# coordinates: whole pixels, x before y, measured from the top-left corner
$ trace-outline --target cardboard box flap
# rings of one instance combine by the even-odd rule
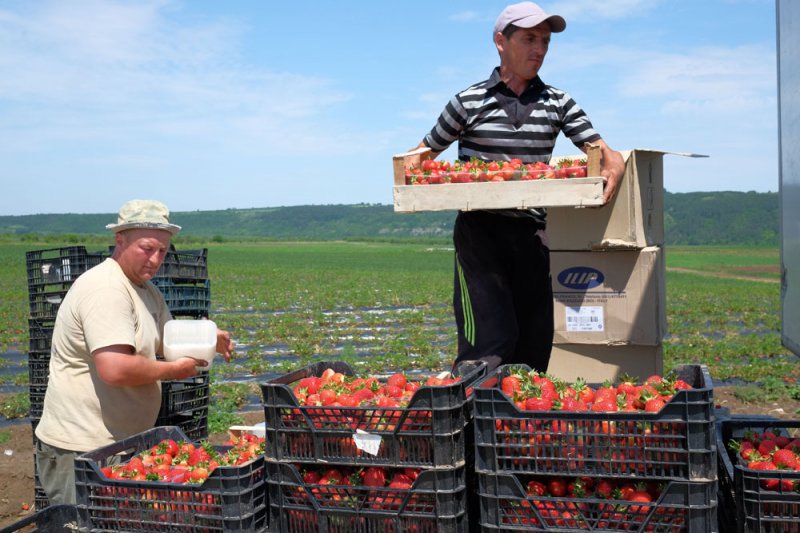
[[[663,156],[667,154],[695,158],[704,158],[709,156],[699,154],[651,149],[634,149],[621,152],[626,165],[625,172],[615,196],[609,203],[595,209],[555,208],[548,210],[548,235],[552,250],[570,250],[637,249],[664,244],[664,218],[663,201],[664,195]]]
[[[706,158],[710,156],[703,154],[696,154],[688,152],[679,152],[662,150],[654,149],[641,149],[637,148],[626,152],[622,151],[621,152],[626,161],[629,156],[631,152],[647,152],[665,155],[673,155],[694,158]]]

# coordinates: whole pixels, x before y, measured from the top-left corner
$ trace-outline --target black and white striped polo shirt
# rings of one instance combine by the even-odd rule
[[[454,96],[446,106],[433,129],[424,138],[425,144],[437,153],[443,151],[454,142],[458,141],[458,157],[465,162],[474,157],[484,160],[508,161],[516,157],[525,163],[549,162],[559,133],[562,132],[577,146],[600,139],[600,135],[594,130],[586,114],[567,93],[543,83],[538,76],[531,81],[525,91],[520,96],[510,90],[500,78],[500,71],[498,66],[492,73],[489,79],[472,86]],[[545,214],[543,208],[529,211],[503,211],[503,215],[534,216],[544,222]]]

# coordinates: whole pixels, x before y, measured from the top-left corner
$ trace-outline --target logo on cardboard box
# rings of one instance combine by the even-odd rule
[[[558,282],[563,286],[570,289],[585,291],[602,285],[604,281],[604,274],[600,271],[594,268],[586,266],[575,266],[563,270],[557,275]]]

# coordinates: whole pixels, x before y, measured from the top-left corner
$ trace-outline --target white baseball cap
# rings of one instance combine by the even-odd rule
[[[494,28],[494,33],[503,32],[509,24],[523,28],[531,28],[545,21],[548,22],[552,32],[558,33],[563,31],[566,27],[566,22],[564,18],[558,15],[549,15],[538,5],[532,2],[522,2],[507,6],[501,13],[497,19]]]

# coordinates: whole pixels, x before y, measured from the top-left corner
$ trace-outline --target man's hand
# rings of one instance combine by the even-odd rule
[[[199,362],[195,358],[183,357],[171,362],[162,361],[135,354],[132,346],[126,345],[112,345],[95,350],[92,355],[99,377],[106,383],[113,386],[126,387],[140,386],[162,380],[174,380],[185,379],[197,375],[198,371],[197,366],[208,366],[205,361]]]
[[[219,330],[218,328],[217,335],[216,351],[223,356],[226,362],[230,361],[234,348],[234,343],[231,338],[230,333],[224,330]]]
[[[625,171],[625,163],[621,153],[612,149],[601,139],[592,144],[600,145],[601,149],[601,169],[600,174],[604,179],[604,205],[609,203],[613,198],[616,193]]]
[[[206,360],[189,357],[182,357],[172,362],[165,363],[173,366],[173,377],[171,378],[176,380],[187,379],[198,374],[198,367],[205,367],[209,365]]]

